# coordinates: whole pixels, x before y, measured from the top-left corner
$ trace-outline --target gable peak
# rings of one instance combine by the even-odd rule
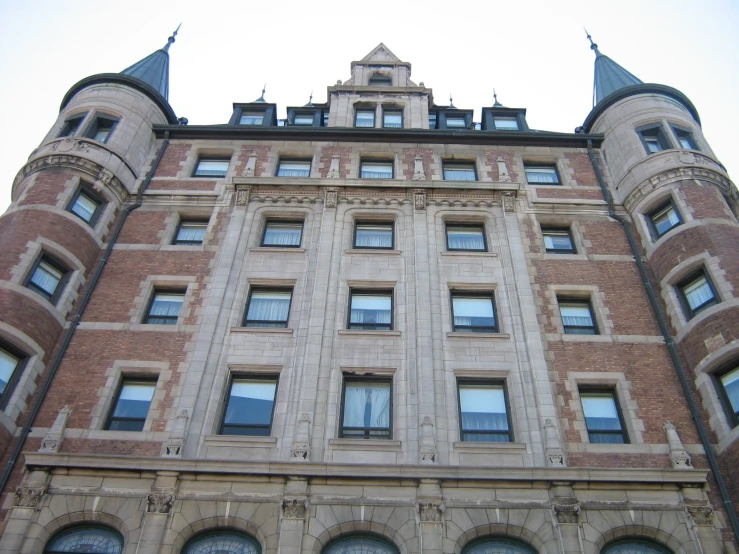
[[[381,42],[360,61],[363,62],[400,62],[401,60],[386,46]]]

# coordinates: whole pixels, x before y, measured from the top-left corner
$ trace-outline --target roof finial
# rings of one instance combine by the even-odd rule
[[[503,105],[498,101],[497,96],[496,90],[494,88],[494,103],[493,107],[503,107]]]
[[[181,22],[173,33],[168,39],[167,43],[163,48],[164,51],[167,52],[171,44],[173,44],[175,41],[176,36],[181,26]]]
[[[591,46],[589,47],[596,53],[596,57],[597,56],[601,55],[598,49],[598,45],[594,42],[591,36],[588,32],[587,29],[584,28],[587,38],[590,42]]]
[[[449,108],[456,109],[456,108],[453,104],[453,99],[451,93],[450,94],[450,103]]]
[[[303,107],[313,107],[312,100],[313,91],[311,91],[309,99],[309,102]]]
[[[264,97],[266,90],[266,83],[265,83],[261,92],[261,96],[258,99],[253,102],[255,103],[266,103],[266,101]]]

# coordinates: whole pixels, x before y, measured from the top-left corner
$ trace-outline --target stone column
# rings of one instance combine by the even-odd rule
[[[425,554],[442,554],[442,545],[443,531],[442,518],[444,506],[441,502],[441,494],[440,481],[433,479],[422,479],[418,491],[418,502],[417,507],[418,511],[420,550]]]
[[[170,511],[174,501],[178,478],[178,472],[158,471],[151,493],[147,498],[146,512],[143,521],[137,550],[137,554],[156,554],[160,552],[162,541],[167,525]]]
[[[304,478],[290,477],[285,488],[285,495],[282,501],[282,511],[280,519],[279,543],[278,550],[281,554],[300,554],[308,507],[308,481]]]
[[[0,542],[0,553],[5,554],[21,552],[24,540],[40,506],[48,484],[49,476],[47,472],[41,471],[32,471],[24,480],[23,484],[16,489],[14,503],[12,510]]]
[[[561,550],[563,554],[583,554],[581,546],[580,533],[581,533],[579,517],[580,507],[579,503],[569,482],[554,482],[552,486],[551,496],[553,516],[553,523],[557,529],[561,546]]]

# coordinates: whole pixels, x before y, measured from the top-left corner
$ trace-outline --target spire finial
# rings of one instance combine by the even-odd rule
[[[453,99],[451,93],[450,94],[450,100],[449,98],[450,103],[449,108],[456,109],[456,108],[453,104]]]
[[[266,103],[264,96],[266,92],[266,83],[265,83],[261,92],[261,96],[258,99],[253,102],[257,103]]]
[[[503,107],[503,105],[498,101],[497,96],[496,90],[494,88],[494,103],[493,107]]]
[[[588,32],[587,29],[584,28],[587,38],[590,42],[591,46],[589,47],[596,53],[596,57],[597,56],[601,55],[598,49],[598,45],[594,42],[591,36]]]
[[[163,48],[164,51],[167,52],[171,44],[173,44],[175,41],[176,36],[181,26],[181,22],[176,29],[170,37],[168,37],[168,41],[166,45]]]

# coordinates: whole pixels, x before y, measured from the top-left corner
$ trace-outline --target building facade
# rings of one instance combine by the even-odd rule
[[[168,45],[122,72],[85,77],[66,94],[57,122],[16,176],[11,207],[0,219],[0,451],[4,452],[0,552],[337,554],[343,552],[467,554],[736,553],[739,467],[739,236],[737,191],[701,132],[698,111],[681,92],[663,85],[643,83],[594,47],[596,105],[574,134],[529,130],[525,110],[492,104],[475,123],[473,110],[435,104],[432,90],[411,80],[411,67],[382,44],[351,66],[351,79],[328,88],[327,103],[288,107],[285,121],[265,98],[235,105],[230,122],[195,126],[177,118],[168,100]]]

